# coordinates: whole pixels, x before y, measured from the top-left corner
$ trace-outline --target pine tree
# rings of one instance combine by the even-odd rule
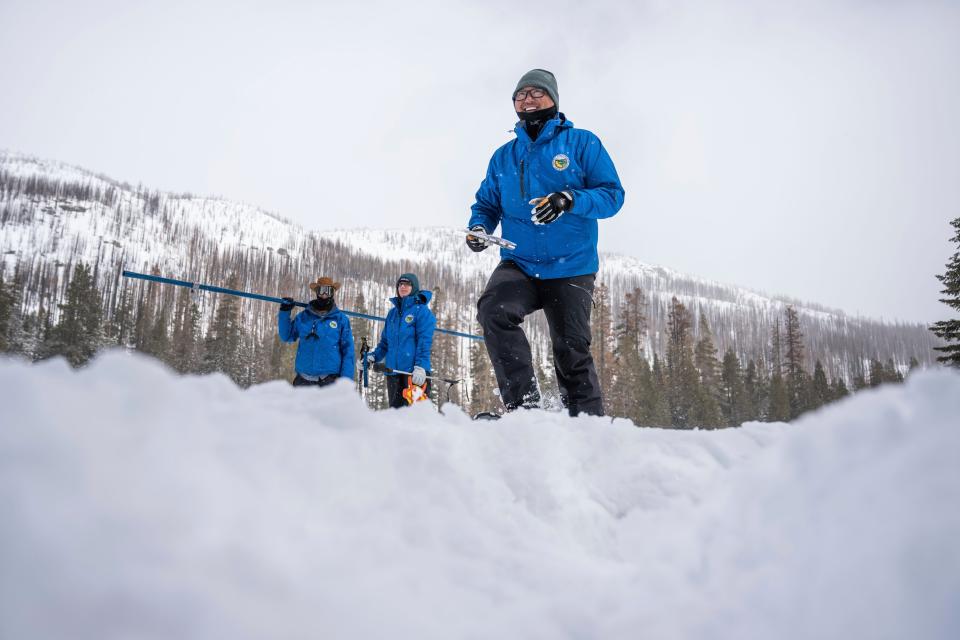
[[[884,383],[886,376],[882,362],[877,358],[871,358],[869,366],[869,387],[877,387]]]
[[[44,326],[42,319],[44,310],[42,306],[36,313],[26,313],[22,315],[20,320],[14,327],[15,332],[11,340],[15,352],[34,360],[39,358],[39,347]]]
[[[240,303],[238,297],[223,295],[217,298],[218,305],[206,339],[203,360],[202,371],[207,374],[216,371],[225,373],[237,382],[243,378],[240,374],[240,348],[242,340],[242,329],[240,323]],[[229,278],[226,287],[233,289],[238,289],[238,278],[234,275]]]
[[[776,374],[783,374],[782,357],[782,351],[780,325],[780,320],[777,318],[772,328],[771,339],[771,356],[770,361],[771,369],[770,373],[771,377]]]
[[[904,379],[893,359],[889,358],[884,366],[884,382],[895,383],[902,383]]]
[[[784,364],[786,368],[784,381],[786,385],[790,408],[790,418],[796,418],[808,409],[807,390],[807,375],[803,367],[804,351],[798,313],[793,306],[787,306],[785,310],[785,345],[786,349]]]
[[[812,396],[811,409],[816,409],[829,403],[832,398],[831,388],[820,360],[816,360],[812,384]]]
[[[45,357],[46,345],[53,335],[54,327],[52,317],[54,316],[42,301],[37,313],[37,321],[33,335],[31,336],[33,345],[32,352],[35,359],[39,360]]]
[[[838,376],[833,382],[831,392],[831,396],[834,401],[840,400],[848,396],[849,394],[846,384],[842,378]]]
[[[135,323],[135,311],[133,301],[133,289],[129,286],[124,286],[121,294],[119,303],[114,311],[112,319],[108,326],[108,339],[110,343],[125,348],[131,348],[133,344],[133,339]]]
[[[74,367],[80,367],[87,363],[96,353],[103,343],[104,337],[102,322],[102,306],[99,293],[93,280],[89,267],[82,263],[77,263],[67,289],[65,303],[59,306],[61,312],[59,322],[47,332],[46,338],[40,348],[40,357],[45,358],[61,355]]]
[[[668,387],[668,397],[673,427],[686,428],[692,425],[693,412],[699,390],[698,374],[694,366],[690,332],[691,324],[690,315],[685,306],[676,297],[672,298],[668,320],[668,342],[666,360],[666,379]]]
[[[640,358],[637,364],[637,376],[638,385],[636,391],[637,402],[635,403],[634,416],[630,416],[636,425],[651,426],[662,426],[656,422],[659,399],[659,394],[652,370],[646,358]]]
[[[615,369],[611,345],[612,337],[612,319],[610,307],[609,290],[606,284],[601,283],[595,290],[593,296],[595,305],[591,321],[591,353],[593,358],[605,405],[610,413],[611,398]]]
[[[948,344],[933,349],[944,354],[936,360],[952,367],[960,367],[960,319],[952,319],[935,322],[929,329]],[[945,296],[939,300],[956,311],[960,311],[960,250],[956,250],[947,263],[945,273],[935,276],[945,287],[940,291]],[[950,222],[955,231],[951,241],[960,246],[960,216]]]
[[[155,284],[151,282],[146,285],[148,286],[140,288],[135,306],[135,315],[133,325],[133,333],[131,337],[131,342],[135,350],[139,351],[143,351],[147,349],[149,344],[149,335],[152,324],[153,308],[149,301],[153,298],[148,293]]]
[[[231,376],[238,385],[243,388],[248,388],[260,380],[261,362],[255,338],[249,331],[241,331],[236,366]]]
[[[150,324],[150,328],[144,345],[142,351],[159,359],[165,362],[169,362],[170,338],[168,334],[169,312],[165,306],[161,305],[158,313]]]
[[[645,296],[641,289],[637,288],[625,295],[618,323],[614,329],[614,337],[615,347],[613,355],[616,366],[616,375],[611,391],[606,400],[607,410],[611,415],[629,418],[639,425],[644,419],[641,408],[645,401],[649,404],[649,400],[643,398],[643,394],[651,389],[650,383],[644,387],[641,380],[642,368],[641,362],[647,364],[643,354],[643,343],[646,330]]]
[[[782,374],[778,372],[774,372],[770,379],[769,398],[769,404],[767,416],[767,421],[774,422],[789,422],[791,415],[790,398],[788,390]]]
[[[739,360],[732,348],[728,348],[723,358],[721,378],[721,408],[725,425],[730,426],[738,426],[749,420],[749,400],[747,396],[747,390],[745,386]]]
[[[665,427],[672,425],[672,420],[668,395],[668,386],[664,369],[661,358],[655,353],[653,358],[652,377],[652,384],[653,394],[649,400],[649,404],[651,411],[647,423],[652,426]]]
[[[201,334],[201,316],[199,308],[189,292],[184,291],[179,297],[175,314],[175,323],[170,348],[170,358],[172,367],[180,373],[185,374],[198,372],[200,368]]]
[[[701,314],[699,326],[701,338],[697,341],[694,353],[694,363],[699,375],[699,387],[697,391],[693,414],[693,420],[695,425],[707,428],[715,428],[722,425],[722,418],[720,404],[720,366],[717,360],[717,352],[708,323],[705,316]]]
[[[744,420],[746,422],[759,420],[761,415],[762,399],[762,384],[758,375],[758,369],[755,361],[752,358],[748,363],[743,379],[744,393],[745,397]]]

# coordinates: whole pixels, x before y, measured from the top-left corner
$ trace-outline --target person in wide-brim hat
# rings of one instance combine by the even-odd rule
[[[295,364],[296,377],[293,381],[293,386],[325,386],[334,382],[341,377],[353,378],[354,343],[349,318],[336,306],[335,295],[342,285],[325,275],[307,284],[315,296],[302,312],[291,318],[291,313],[296,304],[292,297],[283,298],[278,317],[278,331],[280,339],[285,342],[298,342]]]
[[[317,289],[324,287],[331,287],[334,292],[339,290],[341,287],[341,282],[336,282],[331,278],[323,276],[325,277],[320,277],[315,281],[308,284],[309,288],[316,293]]]

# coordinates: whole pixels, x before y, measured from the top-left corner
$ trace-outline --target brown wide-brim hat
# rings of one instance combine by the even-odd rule
[[[309,288],[313,291],[322,286],[330,286],[335,290],[333,291],[338,291],[342,284],[338,282],[334,282],[332,278],[326,277],[320,277],[314,282],[309,283]]]

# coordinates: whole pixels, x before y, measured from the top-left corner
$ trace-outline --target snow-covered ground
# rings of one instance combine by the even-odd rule
[[[442,416],[427,406],[379,413],[368,411],[346,385],[326,390],[295,390],[281,381],[242,391],[220,376],[181,378],[143,358],[112,352],[78,373],[59,360],[36,365],[0,360],[3,412],[0,440],[0,635],[4,639],[86,638],[843,638],[958,638],[960,626],[960,375],[943,371],[916,374],[906,384],[864,393],[788,426],[759,424],[718,432],[639,429],[624,421],[536,412],[510,415],[498,422],[472,422],[453,406]]]

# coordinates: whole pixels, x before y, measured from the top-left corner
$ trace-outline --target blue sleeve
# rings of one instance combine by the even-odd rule
[[[416,330],[416,351],[414,365],[419,366],[431,372],[431,353],[433,337],[436,326],[436,320],[435,316],[427,306],[423,305],[417,321]]]
[[[572,190],[574,202],[570,213],[586,218],[595,219],[609,218],[615,215],[623,205],[625,193],[612,160],[599,139],[591,133],[587,132],[585,147],[581,150],[579,160],[585,171],[585,188]]]
[[[468,224],[468,229],[481,224],[487,233],[493,233],[500,221],[502,214],[499,180],[495,171],[496,153],[489,162],[487,173],[476,194],[476,201],[471,208],[472,214]]]
[[[299,337],[295,322],[292,321],[291,316],[291,311],[285,310],[278,313],[278,331],[280,339],[284,342],[295,342]]]
[[[348,317],[344,315],[341,326],[341,332],[339,345],[341,354],[341,369],[339,375],[346,378],[353,380],[355,368],[354,364],[355,350],[354,341],[350,322]]]

